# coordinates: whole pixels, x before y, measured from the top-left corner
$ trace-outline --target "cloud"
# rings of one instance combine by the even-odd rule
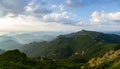
[[[54,22],[48,23],[50,22],[39,21],[35,20],[35,17],[31,16],[19,16],[15,18],[13,18],[5,17],[0,19],[0,31],[3,32],[10,32],[25,31],[73,31],[78,30],[76,31],[80,30],[80,28],[76,26],[65,24]]]
[[[96,11],[92,13],[91,17],[92,17],[90,21],[94,24],[104,23],[108,21],[107,19],[107,15],[103,12],[98,12]]]
[[[52,7],[48,7],[49,3],[43,0],[32,0],[28,5],[27,7],[26,5],[26,13],[30,14],[28,15],[38,16],[36,17],[41,17],[46,14],[49,14],[53,12],[52,8],[51,10]]]
[[[65,7],[62,3],[60,6],[59,4],[59,9],[62,11],[66,10],[65,9]]]
[[[7,15],[8,13],[12,13],[16,15],[21,14],[23,13],[25,5],[26,7],[27,5],[29,1],[30,0],[11,0],[13,1],[9,0],[0,0],[0,11],[4,12],[1,14]]]
[[[11,0],[13,1],[9,0],[0,0],[0,14],[1,18],[3,16],[5,16],[9,14],[14,14],[15,16],[22,15],[28,15],[39,16],[43,16],[41,15],[52,13],[52,11],[49,7],[48,9],[48,2],[47,1],[39,0]]]
[[[111,25],[115,24],[119,24],[120,22],[120,12],[108,13],[106,13],[103,11],[100,12],[96,11],[92,13],[91,18],[90,20],[92,24],[113,24]]]
[[[75,20],[70,18],[68,14],[69,13],[65,11],[61,13],[55,13],[49,14],[44,16],[43,19],[45,22],[55,22],[67,24],[74,24],[76,21]]]
[[[68,12],[65,12],[65,10],[64,5],[61,4],[57,6],[58,5],[52,5],[52,4],[50,5],[49,1],[41,0],[12,0],[14,1],[8,0],[0,0],[0,17],[11,17],[9,18],[15,17],[24,16],[28,17],[26,16],[31,16],[35,17],[35,18],[40,20],[43,21],[50,23],[51,22],[55,22],[67,24],[72,24],[76,21],[74,19],[70,18]],[[57,11],[61,11],[59,12],[54,12],[55,9],[52,8],[57,8],[57,10]]]
[[[75,13],[76,11],[80,11],[80,9],[81,8],[77,8],[74,12],[73,8],[71,12],[71,8],[68,8],[68,6],[74,8],[79,7],[88,6],[92,5],[95,6],[98,4],[103,4],[115,2],[114,0],[103,0],[105,1],[99,0],[63,0],[62,1],[60,0],[55,2],[46,0],[10,0],[0,0],[0,31],[67,31],[74,30],[87,29],[98,30],[103,27],[105,28],[106,26],[108,29],[112,28],[116,31],[119,27],[120,19],[120,12],[115,12],[107,13],[103,11],[98,12],[98,11],[93,12],[91,15],[90,21],[89,23],[89,14],[88,17],[83,15],[83,16],[80,16],[81,15],[81,11],[79,15],[79,13]],[[83,19],[87,21],[82,21],[80,17],[87,17],[88,19]],[[116,0],[116,5],[117,3],[120,0]],[[84,11],[87,13],[86,8]],[[118,25],[114,27],[114,29],[113,26],[113,25]],[[77,16],[74,16],[75,14],[79,16]],[[108,25],[110,27],[107,27]],[[59,2],[61,3],[56,3]],[[94,4],[96,5],[93,5]],[[98,26],[99,25],[101,26]],[[103,25],[105,26],[102,26]]]
[[[82,0],[66,0],[66,4],[69,6],[73,7],[77,7],[81,5],[82,5]]]
[[[57,8],[57,5],[52,5],[52,8]]]
[[[97,4],[102,4],[111,3],[115,3],[115,1],[113,0],[103,0],[105,1],[101,0],[66,0],[66,2],[67,6],[74,7],[80,7],[92,5]],[[116,0],[116,3],[119,3],[120,1],[118,0]]]
[[[21,18],[23,18],[27,17],[32,16],[35,18],[33,19],[38,19],[38,21],[42,21],[46,23],[47,22],[49,23],[54,22],[68,24],[74,24],[75,22],[75,20],[69,17],[69,15],[67,11],[66,13],[64,6],[61,4],[57,6],[57,5],[53,5],[48,2],[50,1],[40,0],[12,0],[14,1],[8,0],[0,0],[0,17],[8,17],[12,18],[14,17],[19,18],[19,16],[25,16]],[[56,10],[56,9],[54,9],[52,8],[57,8],[57,9],[58,10],[56,11],[61,11],[59,12],[54,12],[54,10]]]

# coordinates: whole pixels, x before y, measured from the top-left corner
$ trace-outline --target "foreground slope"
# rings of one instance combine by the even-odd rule
[[[55,61],[49,60],[42,60],[29,58],[23,53],[18,50],[12,50],[8,51],[0,55],[0,69],[74,69],[72,68],[77,69],[79,69],[80,65],[78,68],[74,65],[72,65],[72,66],[61,63]]]
[[[90,59],[87,63],[75,63],[77,64],[73,63],[69,62],[69,64],[67,61],[67,63],[64,61],[55,61],[48,59],[44,59],[42,60],[29,58],[26,56],[27,55],[23,53],[18,50],[11,50],[9,51],[8,51],[0,55],[0,68],[3,69],[119,69],[120,67],[120,50],[112,50],[108,52],[103,56],[101,57],[97,57],[99,56]]]
[[[115,50],[117,51],[112,50],[108,52],[103,56],[101,57],[96,57],[92,58],[88,61],[89,62],[84,65],[80,67],[82,68],[80,69],[120,69],[120,48],[119,50]]]

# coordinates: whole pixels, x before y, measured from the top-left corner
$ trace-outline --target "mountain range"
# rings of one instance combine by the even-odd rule
[[[74,33],[63,35],[58,36],[57,38],[51,41],[45,42],[47,41],[40,42],[36,42],[38,43],[34,42],[29,44],[24,45],[24,47],[20,48],[21,51],[25,53],[30,57],[46,57],[48,58],[57,60],[58,59],[67,60],[65,59],[70,60],[76,62],[85,62],[89,60],[91,58],[97,56],[102,56],[107,52],[113,49],[116,50],[120,48],[120,36],[113,34],[107,34],[99,32],[91,31],[81,30],[83,31],[81,31]]]
[[[26,44],[23,45],[18,48],[20,50],[11,50],[4,53],[0,55],[0,67],[4,67],[13,69],[16,68],[21,69],[118,69],[120,68],[119,63],[120,65],[120,36],[116,34],[105,33],[93,31],[81,30],[83,31],[80,31],[68,34],[60,35],[53,39],[52,40],[36,42],[36,41]],[[11,40],[7,42],[10,43]],[[17,42],[11,41],[15,43]],[[6,64],[8,66],[6,67]]]
[[[16,32],[12,32],[10,33],[5,35],[1,35],[0,38],[0,49],[7,50],[18,49],[18,48],[23,46],[24,44],[28,44],[32,42],[39,42],[46,41],[50,41],[56,38],[60,33],[61,32],[22,32],[14,33]]]

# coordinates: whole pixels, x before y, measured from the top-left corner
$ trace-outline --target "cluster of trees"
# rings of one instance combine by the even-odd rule
[[[10,50],[12,51],[8,51],[0,55],[0,68],[3,69],[79,69],[81,65],[82,64],[76,64],[68,63],[61,61],[54,61],[49,59],[43,60],[33,58],[29,58],[25,55],[27,54],[22,53],[18,50]]]

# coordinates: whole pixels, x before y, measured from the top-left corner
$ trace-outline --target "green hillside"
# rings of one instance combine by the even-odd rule
[[[61,35],[59,36],[55,39],[51,41],[47,42],[46,41],[40,42],[35,42],[28,44],[24,45],[20,50],[11,50],[4,53],[0,55],[0,68],[3,69],[118,69],[120,68],[119,64],[120,64],[120,43],[120,36],[112,34],[108,34],[92,31],[87,31],[83,30],[78,32],[65,35]],[[23,51],[25,53],[22,53]],[[28,55],[29,57],[26,56]],[[21,50],[22,52],[20,52]]]
[[[80,65],[79,64],[75,65],[76,64],[72,64],[68,63],[70,64],[66,64],[63,62],[48,60],[42,60],[29,58],[23,53],[22,53],[18,50],[11,50],[9,51],[8,51],[0,55],[0,69],[79,69],[80,67]]]
[[[24,52],[28,55],[30,56],[34,55],[36,50],[40,50],[38,49],[42,47],[48,42],[43,41],[45,42],[34,42],[27,44],[26,44],[22,47],[19,48],[20,50]]]
[[[23,53],[18,50],[12,50],[8,51],[0,55],[0,69],[119,69],[120,67],[120,50],[112,50],[106,53],[104,56],[100,57],[96,57],[92,58],[86,63],[70,63],[69,61],[69,63],[65,61],[55,61],[48,59],[42,59],[44,60],[38,59],[29,58],[26,56],[27,55]]]
[[[87,61],[91,58],[97,56],[102,56],[107,52],[113,49],[116,50],[120,48],[120,36],[112,34],[106,34],[98,32],[93,31],[89,31],[83,30],[75,33],[73,33],[66,35],[61,35],[59,36],[55,39],[53,41],[47,42],[32,43],[25,46],[23,47],[25,48],[20,50],[24,52],[29,56],[32,57],[41,57],[39,58],[43,57],[56,60],[64,60],[69,61],[69,60],[73,62],[82,63]]]

